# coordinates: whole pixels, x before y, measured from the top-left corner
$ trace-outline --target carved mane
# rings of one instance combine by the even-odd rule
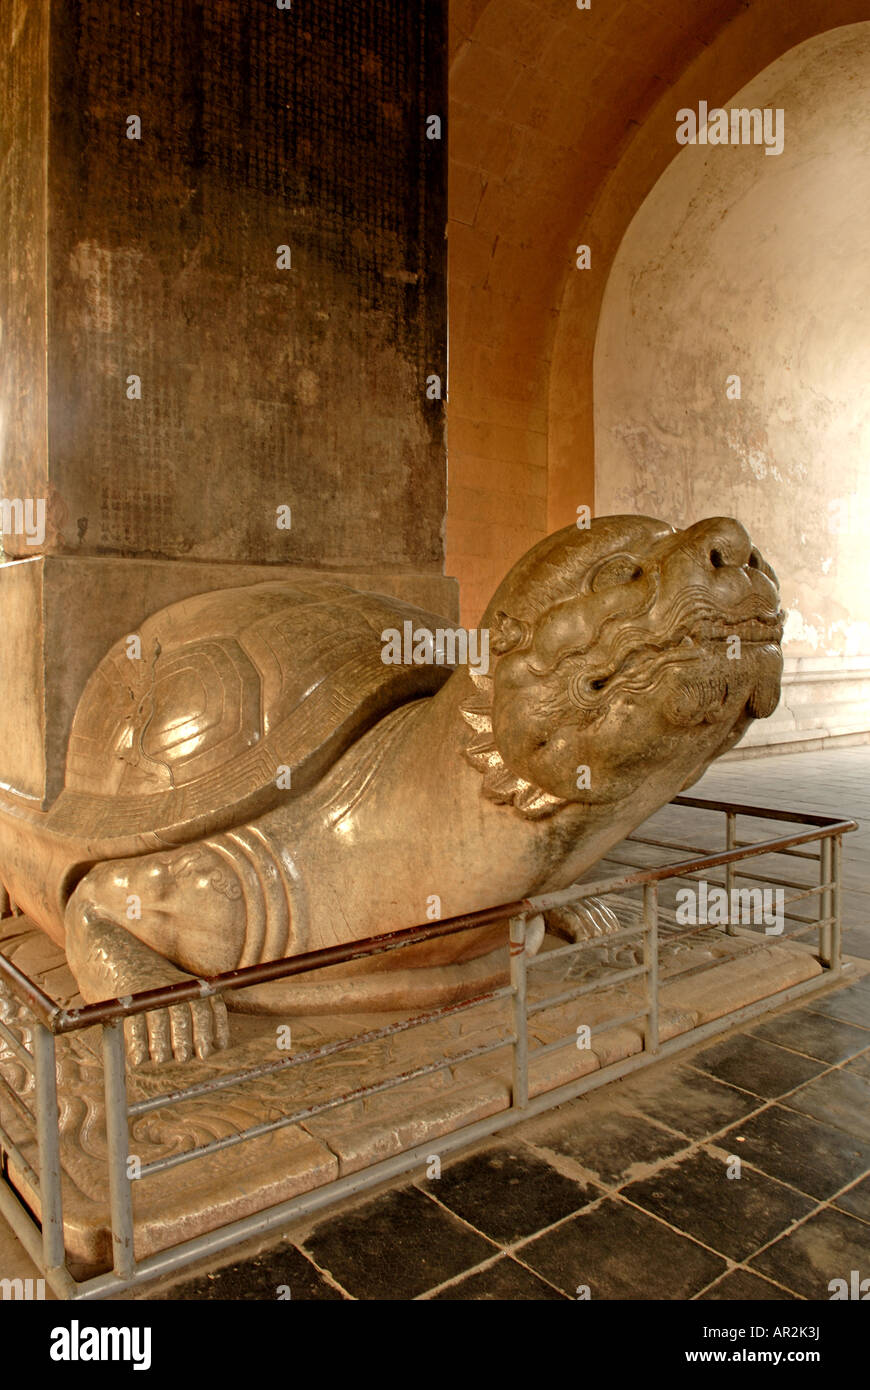
[[[483,792],[488,799],[501,804],[512,804],[527,819],[542,819],[568,804],[566,800],[555,796],[512,773],[507,767],[495,743],[492,719],[493,679],[469,669],[469,674],[477,689],[477,697],[467,701],[460,707],[463,717],[475,732],[476,737],[470,741],[465,750],[466,759],[483,775]]]

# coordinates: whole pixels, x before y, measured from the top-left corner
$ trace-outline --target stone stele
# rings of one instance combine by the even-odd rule
[[[0,794],[0,871],[10,900],[63,947],[84,1000],[95,1001],[380,934],[570,885],[645,818],[699,778],[712,760],[735,744],[753,719],[772,714],[780,695],[782,620],[776,576],[735,519],[710,518],[682,530],[642,516],[611,516],[549,535],[524,556],[495,591],[465,663],[445,620],[395,600],[308,575],[205,593],[161,609],[116,643],[92,673],[73,720],[63,790],[46,811],[8,793]],[[415,1008],[468,997],[506,975],[504,926],[498,924],[229,995],[233,1008],[288,1017]],[[228,1042],[225,1005],[215,997],[127,1020],[131,1063],[201,1060]],[[548,925],[578,939],[591,930],[587,916],[562,912]],[[391,632],[408,632],[401,661],[387,661]]]

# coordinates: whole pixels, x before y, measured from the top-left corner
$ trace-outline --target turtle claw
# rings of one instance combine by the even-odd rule
[[[223,1050],[229,1046],[229,1031],[226,1004],[218,995],[207,999],[192,1002],[189,1007],[193,1025],[193,1046],[197,1059],[203,1060],[215,1052]]]
[[[193,977],[113,920],[105,910],[96,906],[80,884],[66,911],[67,956],[86,1002],[96,1002],[113,997],[122,998],[144,991],[190,982]],[[230,1045],[227,1012],[223,999],[216,994],[127,1016],[124,1023],[128,1066],[135,1069],[144,1065],[202,1060]],[[99,867],[83,883],[92,888],[101,886],[99,876],[115,871],[112,865]]]
[[[125,1021],[128,1066],[135,1069],[149,1063],[187,1062],[194,1059],[205,1060],[214,1053],[225,1049],[230,1044],[226,1005],[220,997],[215,996],[150,1011],[146,1014],[132,1016]]]

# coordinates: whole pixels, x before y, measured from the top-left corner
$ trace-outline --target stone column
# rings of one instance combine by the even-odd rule
[[[0,14],[0,219],[8,234],[0,254],[0,458],[2,497],[0,782],[46,806],[61,788],[68,727],[88,673],[107,647],[163,604],[205,589],[274,577],[279,565],[321,569],[454,615],[456,585],[443,577],[445,314],[446,0],[261,0],[241,7],[233,0],[148,0],[114,7],[101,0],[8,0]]]

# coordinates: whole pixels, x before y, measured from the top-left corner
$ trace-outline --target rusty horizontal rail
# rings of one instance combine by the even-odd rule
[[[725,813],[732,812],[738,815],[784,822],[813,825],[822,829],[830,830],[832,826],[836,827],[835,834],[858,828],[857,823],[852,819],[845,820],[817,813],[785,811],[781,809],[759,807],[742,803],[733,803],[716,799],[700,798],[681,795],[674,798],[667,804]]]
[[[318,969],[384,953],[431,939],[498,922],[508,917],[534,910],[528,900],[522,900],[442,920],[435,926],[418,926],[237,969],[206,977],[194,977],[190,981],[145,991],[72,1009],[64,1009],[0,953],[0,974],[6,977],[14,991],[53,1034],[63,1034],[163,1007],[291,977]]]
[[[663,866],[650,866],[618,879],[610,878],[573,885],[566,889],[538,896],[527,901],[526,907],[538,912],[546,911],[558,906],[565,906],[581,897],[596,896],[618,891],[625,887],[636,886],[699,873],[704,870],[763,855],[780,852],[784,848],[825,838],[832,838],[858,828],[857,822],[850,820],[837,821],[825,821],[822,827],[800,834],[763,841],[751,847],[724,851]],[[743,814],[743,807],[736,805],[729,807],[736,814]],[[770,814],[758,811],[753,813]]]

